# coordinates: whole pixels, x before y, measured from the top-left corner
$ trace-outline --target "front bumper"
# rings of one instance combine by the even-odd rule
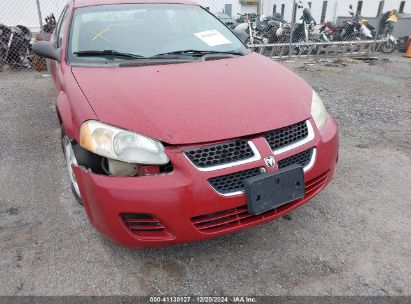
[[[338,159],[338,151],[339,143],[337,127],[334,119],[330,117],[320,132],[315,128],[315,138],[310,142],[275,157],[277,161],[288,157],[305,150],[315,147],[317,152],[314,165],[305,173],[306,189],[305,197],[259,216],[250,216],[246,210],[246,198],[244,194],[229,196],[218,194],[207,182],[210,178],[258,167],[265,167],[264,157],[274,155],[262,136],[251,139],[262,156],[260,160],[234,167],[208,172],[201,172],[192,165],[182,152],[185,148],[177,147],[169,148],[167,152],[174,167],[173,173],[165,175],[142,177],[112,177],[94,174],[81,168],[74,167],[75,172],[86,211],[93,226],[103,234],[115,242],[128,247],[154,247],[215,237],[244,229],[273,220],[284,215],[308,201],[321,191],[332,179]],[[135,233],[128,229],[122,217],[125,214],[147,214],[157,219],[165,229],[158,233],[142,234]],[[275,172],[279,167],[266,168],[267,172]],[[218,225],[222,218],[231,220]]]

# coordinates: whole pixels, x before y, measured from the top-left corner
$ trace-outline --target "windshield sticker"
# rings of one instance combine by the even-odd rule
[[[203,41],[203,42],[212,47],[215,46],[227,44],[231,44],[232,42],[226,38],[223,34],[216,30],[207,30],[209,31],[198,32],[200,33],[195,33],[194,35]]]
[[[106,38],[103,34],[109,31],[110,30],[108,27],[104,29],[98,33],[96,33],[92,31],[87,31],[90,33],[94,35],[94,38],[93,36],[92,41],[94,41],[98,38],[100,38],[107,41],[108,42],[110,42],[110,40]]]

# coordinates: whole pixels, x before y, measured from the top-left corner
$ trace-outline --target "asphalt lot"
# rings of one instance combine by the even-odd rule
[[[237,295],[411,295],[411,61],[394,54],[388,62],[379,61],[375,66],[364,62],[350,63],[344,67],[327,67],[321,64],[301,69],[302,63],[285,63],[309,82],[323,98],[329,110],[338,119],[341,135],[341,151],[338,173],[333,183],[311,202],[293,212],[290,217],[245,231],[217,239],[154,250],[143,250],[124,249],[106,240],[92,229],[83,210],[76,202],[71,193],[59,141],[60,132],[54,111],[51,80],[36,72],[0,72],[0,295],[148,295],[152,294]]]

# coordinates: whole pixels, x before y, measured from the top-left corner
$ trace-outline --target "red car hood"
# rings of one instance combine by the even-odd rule
[[[292,124],[310,117],[312,90],[302,79],[284,67],[264,57],[253,53],[245,56],[212,61],[158,66],[107,68],[72,67],[72,71],[80,86],[100,121],[109,124],[140,133],[170,144],[186,144],[215,141],[260,133]]]

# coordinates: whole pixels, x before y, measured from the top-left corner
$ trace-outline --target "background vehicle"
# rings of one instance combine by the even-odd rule
[[[10,28],[2,24],[0,26],[0,67],[6,64],[10,65],[13,68],[17,68],[30,67],[30,62],[32,53],[31,49],[32,35],[31,31],[26,27],[18,24],[15,28]]]
[[[352,17],[351,19],[344,21],[340,26],[332,22],[327,22],[320,28],[320,36],[321,40],[329,42],[330,41],[345,41],[366,40],[383,39],[387,40],[379,46],[382,53],[392,53],[397,47],[398,43],[397,39],[393,35],[394,25],[398,19],[395,11],[390,12],[385,21],[381,22],[378,30],[371,26],[366,19],[364,19],[360,16],[354,16],[351,4],[349,11]]]
[[[32,53],[31,49],[32,35],[31,31],[26,27],[18,24],[15,28],[10,28],[4,25],[0,25],[0,66],[7,64],[13,68],[17,68],[30,67],[30,62]]]
[[[46,22],[43,27],[43,31],[46,33],[53,33],[55,29],[57,24],[54,14],[51,14],[45,18],[45,22]]]
[[[377,39],[385,39],[386,41],[381,44],[380,48],[381,52],[386,53],[392,53],[398,47],[399,43],[398,39],[393,35],[395,25],[398,21],[398,17],[395,9],[384,22],[381,22],[379,26],[380,27],[377,31],[375,28],[368,24],[368,21],[363,19],[362,23],[368,30],[368,34],[364,35],[366,39],[370,38],[374,39],[377,34]]]
[[[313,17],[309,8],[304,8],[303,11],[302,16],[296,23],[293,30],[293,34],[292,40],[294,43],[303,42],[308,42],[311,40],[310,38],[316,24],[314,17]],[[300,9],[303,6],[299,6]]]
[[[288,23],[282,18],[281,14],[276,13],[278,14],[271,15],[273,16],[262,17],[261,20],[255,22],[255,26],[256,36],[262,37],[265,41],[265,43],[275,43],[282,34],[283,33],[277,31],[282,28],[282,25]]]
[[[215,16],[221,21],[228,27],[232,29],[236,28],[238,24],[235,20],[228,15],[224,13],[219,13]]]
[[[252,22],[252,23],[257,21],[258,19],[259,21],[260,16],[254,13],[251,13],[247,14],[238,14],[238,16],[236,20],[235,20],[238,24],[243,23],[248,23],[248,21]]]
[[[314,35],[314,29],[317,23],[311,13],[311,11],[308,7],[304,8],[301,1],[297,7],[298,9],[303,8],[302,15],[298,21],[294,24],[292,28],[290,24],[285,23],[281,23],[279,28],[277,29],[276,34],[277,38],[276,43],[288,43],[292,40],[292,43],[311,42],[321,42],[320,38]],[[289,53],[289,47],[273,47],[273,55],[281,55],[279,54],[285,55]],[[297,46],[291,51],[294,52],[304,54],[306,53],[304,46]],[[316,52],[315,47],[311,52]]]
[[[6,58],[7,58],[10,40],[12,34],[12,30],[4,24],[0,24],[0,68],[2,68],[6,62]]]
[[[235,27],[234,32],[243,32],[247,33],[248,37],[248,39],[244,42],[247,44],[263,44],[264,38],[258,35],[255,29],[255,23],[252,23],[250,20],[246,19],[247,22],[245,22],[238,24],[236,28]]]
[[[361,23],[361,19],[359,16],[355,16],[353,10],[352,5],[349,6],[349,12],[352,18],[344,21],[340,26],[332,22],[326,22],[320,29],[320,36],[322,40],[327,42],[332,41],[353,41],[362,39],[360,34],[362,29],[363,31],[367,28]],[[367,33],[362,36],[367,37]]]
[[[284,29],[288,23],[282,18],[281,14],[275,14],[271,16],[261,16],[260,20],[257,21],[252,24],[254,45],[263,44],[270,44],[279,42],[279,40],[284,34]],[[259,47],[259,54],[267,55],[272,49],[272,47]]]

